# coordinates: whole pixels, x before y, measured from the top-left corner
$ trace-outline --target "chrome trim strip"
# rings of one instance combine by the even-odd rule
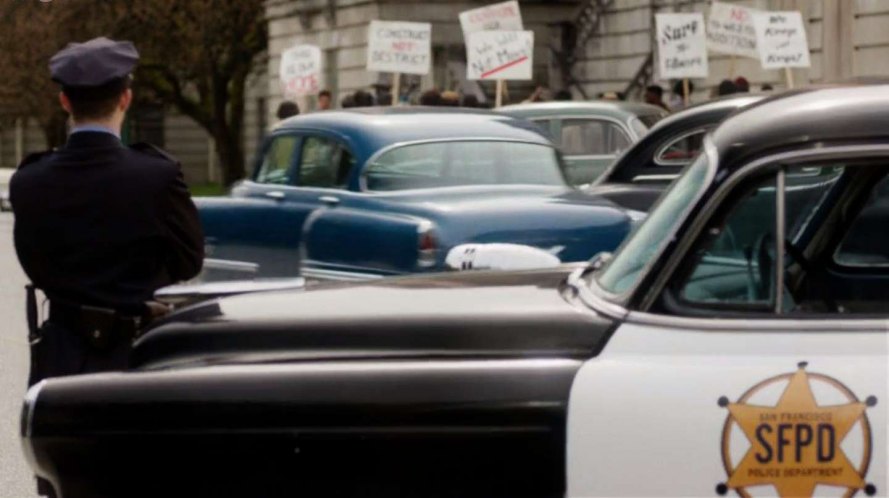
[[[629,312],[622,306],[607,300],[599,294],[605,292],[600,289],[594,279],[590,279],[589,283],[583,279],[583,274],[588,270],[585,268],[579,268],[570,274],[567,278],[566,283],[573,288],[577,290],[580,301],[601,315],[618,320],[624,320]]]
[[[775,248],[776,252],[775,257],[775,313],[781,315],[783,310],[784,278],[784,259],[786,222],[785,219],[785,198],[786,176],[786,167],[783,165],[777,174],[776,183],[776,223]]]
[[[658,315],[644,312],[632,311],[626,315],[626,323],[663,327],[685,330],[718,331],[741,331],[745,330],[758,331],[814,332],[861,331],[875,331],[886,332],[887,321],[882,319],[816,318],[707,318],[685,317],[669,315]]]
[[[260,265],[256,263],[233,260],[228,260],[209,258],[205,258],[203,262],[203,268],[206,269],[214,270],[237,271],[247,273],[257,273],[259,269]]]
[[[802,161],[815,158],[820,161],[834,159],[855,159],[868,157],[878,153],[889,154],[889,145],[848,145],[828,148],[819,148],[793,151],[773,155],[762,158],[746,165],[735,171],[703,205],[701,212],[710,214],[718,206],[734,187],[762,165],[784,161]],[[709,216],[699,216],[693,222],[684,238],[680,240],[675,250],[669,257],[658,276],[650,287],[646,296],[640,306],[640,310],[646,310],[651,306],[690,247],[709,221]],[[711,142],[708,135],[705,141],[705,145]],[[693,204],[700,202],[698,197]],[[714,145],[712,153],[716,153]],[[705,147],[710,154],[709,148]]]
[[[29,388],[24,398],[23,406],[21,434],[23,438],[30,438],[33,434],[33,422],[36,405],[40,392],[46,383],[46,380],[42,380],[35,385]]]
[[[684,133],[670,137],[669,142],[658,148],[653,157],[653,162],[659,166],[684,166],[689,164],[695,160],[695,157],[687,160],[659,160],[660,156],[665,152],[665,150],[677,142],[698,133],[704,133],[705,135],[717,127],[715,126],[704,127],[700,127]]]
[[[650,175],[639,175],[631,179],[632,183],[641,183],[659,181],[672,181],[676,179],[680,175],[674,174],[654,174]]]
[[[320,280],[352,281],[356,282],[380,279],[386,277],[383,275],[366,273],[331,270],[307,267],[303,267],[300,272],[304,278]]]

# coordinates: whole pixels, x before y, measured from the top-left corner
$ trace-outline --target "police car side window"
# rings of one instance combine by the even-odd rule
[[[693,265],[679,291],[680,300],[698,306],[765,312],[775,311],[778,303],[785,312],[803,309],[813,303],[823,308],[824,295],[801,288],[816,271],[798,246],[804,247],[813,232],[832,209],[831,195],[835,190],[844,168],[827,167],[786,168],[783,198],[785,214],[783,222],[784,254],[783,287],[778,289],[777,268],[777,174],[772,174],[728,198],[728,211],[714,216],[692,256]]]
[[[851,225],[850,230],[845,236],[834,257],[834,261],[841,266],[855,268],[880,267],[889,268],[889,238],[884,235],[886,229],[889,225],[889,176],[878,183],[860,214]]]
[[[259,183],[282,185],[292,184],[291,173],[298,140],[297,136],[288,135],[274,137],[268,146],[256,176],[255,180]]]

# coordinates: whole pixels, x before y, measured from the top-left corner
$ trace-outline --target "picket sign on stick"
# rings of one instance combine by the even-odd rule
[[[470,43],[469,38],[472,33],[483,31],[500,31],[523,32],[523,24],[519,4],[517,0],[507,1],[461,12],[459,17],[467,48],[468,60],[470,51]],[[505,76],[500,76],[496,82],[495,107],[501,107],[507,91]],[[488,79],[484,77],[471,79]]]
[[[472,80],[496,80],[495,106],[500,107],[503,102],[503,96],[506,91],[506,80],[528,80],[532,79],[534,35],[533,31],[480,31],[467,34],[467,79]]]
[[[322,70],[322,61],[320,47],[312,45],[296,45],[282,53],[279,71],[282,93],[286,98],[293,99],[317,94],[321,90]]]
[[[734,79],[735,74],[736,60],[736,56],[731,54],[730,58],[729,69],[728,73],[730,79]]]
[[[431,24],[427,23],[371,21],[369,34],[367,70],[392,73],[392,105],[396,105],[399,100],[401,73],[424,75],[429,72],[431,63]]]
[[[786,82],[788,88],[794,88],[794,82],[791,68],[800,67],[810,67],[810,59],[805,27],[801,13],[797,11],[786,11],[784,12],[763,12],[754,16],[754,21],[757,37],[757,44],[763,69],[783,69]]]
[[[709,73],[703,14],[698,13],[671,13],[655,15],[657,35],[659,71],[660,78],[669,79],[706,78]]]

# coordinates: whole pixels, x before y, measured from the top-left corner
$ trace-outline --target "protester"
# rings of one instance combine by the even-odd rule
[[[672,92],[669,101],[669,108],[674,112],[686,108],[684,96],[684,87],[683,80],[676,80],[672,87]],[[688,91],[689,97],[694,91],[694,85],[692,81],[688,81]]]
[[[734,82],[736,86],[738,93],[749,93],[750,87],[748,80],[742,76],[738,76]]]
[[[377,99],[377,106],[393,106],[393,99],[392,94],[386,91],[382,91],[384,92],[379,93]]]
[[[441,94],[438,90],[433,88],[425,91],[421,94],[419,100],[419,104],[423,106],[442,106],[442,99]]]
[[[454,91],[446,91],[441,93],[441,105],[445,106],[454,107],[460,107],[460,97],[458,93]]]
[[[363,90],[357,90],[354,95],[354,101],[355,107],[371,107],[375,105],[374,99],[372,95],[368,92]]]
[[[482,107],[480,102],[477,96],[473,94],[467,94],[469,95],[464,95],[461,104],[462,107],[469,108],[478,108]]]
[[[663,88],[659,85],[655,84],[647,87],[644,96],[644,102],[653,105],[658,106],[668,111],[670,110],[668,106],[664,103],[663,98]]]
[[[352,108],[356,107],[355,103],[354,94],[348,94],[341,99],[341,108],[345,109]]]
[[[332,93],[328,90],[324,89],[319,92],[318,97],[318,105],[317,109],[320,111],[329,110],[332,108]]]
[[[761,86],[761,90],[762,92],[766,92],[773,91],[773,86],[770,84],[766,83]]]
[[[732,80],[726,79],[721,81],[716,90],[716,96],[724,96],[733,94],[738,93],[738,89],[735,83]]]
[[[526,99],[521,102],[526,103],[534,103],[545,102],[547,99],[547,89],[543,86],[538,85],[532,94]]]
[[[554,96],[554,101],[570,101],[574,99],[570,91],[566,89],[563,89],[556,92]]]
[[[295,116],[300,114],[300,110],[298,105],[292,101],[285,100],[279,104],[277,109],[276,116],[279,120],[284,120],[290,117]]]

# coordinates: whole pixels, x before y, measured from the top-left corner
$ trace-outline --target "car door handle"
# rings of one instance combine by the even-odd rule
[[[276,200],[284,200],[285,198],[285,193],[280,191],[270,191],[263,194],[267,197]]]
[[[327,195],[319,197],[318,201],[330,207],[334,207],[340,203],[340,199],[334,196],[328,196]]]

